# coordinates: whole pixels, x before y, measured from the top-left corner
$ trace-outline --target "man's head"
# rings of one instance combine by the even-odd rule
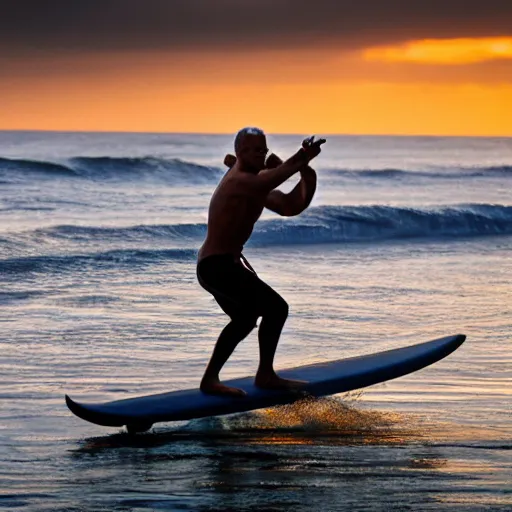
[[[247,127],[240,130],[236,135],[234,143],[235,152],[237,159],[240,163],[242,169],[251,172],[257,172],[264,168],[265,164],[265,160],[268,150],[266,142],[266,137],[263,131],[259,128]]]

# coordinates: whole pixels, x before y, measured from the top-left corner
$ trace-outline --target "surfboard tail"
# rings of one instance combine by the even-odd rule
[[[113,415],[106,415],[98,413],[75,402],[67,395],[65,395],[66,404],[70,411],[78,417],[86,421],[103,426],[119,427],[125,425],[126,421]]]

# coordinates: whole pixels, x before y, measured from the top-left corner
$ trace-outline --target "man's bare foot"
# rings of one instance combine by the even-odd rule
[[[244,390],[237,388],[231,387],[224,385],[218,381],[210,382],[206,382],[202,381],[200,387],[201,391],[205,394],[227,396],[244,397],[248,394]]]
[[[277,390],[300,390],[303,386],[307,384],[307,381],[288,379],[282,378],[275,374],[271,375],[256,375],[255,382],[255,386],[262,389]]]

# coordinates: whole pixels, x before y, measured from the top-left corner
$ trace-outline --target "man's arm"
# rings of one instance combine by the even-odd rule
[[[268,194],[290,178],[292,176],[301,170],[309,161],[306,152],[302,149],[284,162],[281,161],[279,165],[271,168],[267,167],[263,169],[256,175],[245,173],[245,177],[252,187],[256,187],[265,194]]]
[[[299,214],[309,206],[316,190],[317,180],[316,172],[310,166],[304,165],[299,170],[301,175],[301,179],[291,192],[286,194],[278,190],[273,190],[268,194],[265,207],[283,216],[294,216]],[[282,160],[277,156],[273,154],[268,157],[266,165],[266,169],[272,169],[282,164]],[[236,162],[236,157],[228,154],[224,160],[225,166],[232,167]]]
[[[321,150],[321,145],[325,143],[326,139],[321,139],[315,140],[314,136],[305,139],[302,143],[302,147],[291,157],[284,162],[273,168],[266,168],[262,170],[257,174],[243,173],[240,183],[245,183],[253,190],[257,190],[262,194],[267,195],[288,179],[294,174],[300,171],[301,168],[309,164],[311,160],[320,154]]]
[[[271,191],[268,195],[265,207],[283,216],[294,216],[299,214],[309,206],[316,190],[317,182],[317,176],[315,170],[308,166],[304,166],[299,170],[301,177],[299,183],[288,193],[286,194],[278,190]],[[267,166],[272,167],[280,164],[281,160],[277,155],[271,154],[267,161]]]

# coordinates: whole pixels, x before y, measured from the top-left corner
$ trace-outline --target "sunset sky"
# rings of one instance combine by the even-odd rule
[[[317,0],[310,2],[279,0],[3,0],[0,5],[0,129],[14,129],[231,133],[246,125],[258,125],[270,133],[369,134],[512,135],[512,0],[431,0],[427,2],[394,0]]]

